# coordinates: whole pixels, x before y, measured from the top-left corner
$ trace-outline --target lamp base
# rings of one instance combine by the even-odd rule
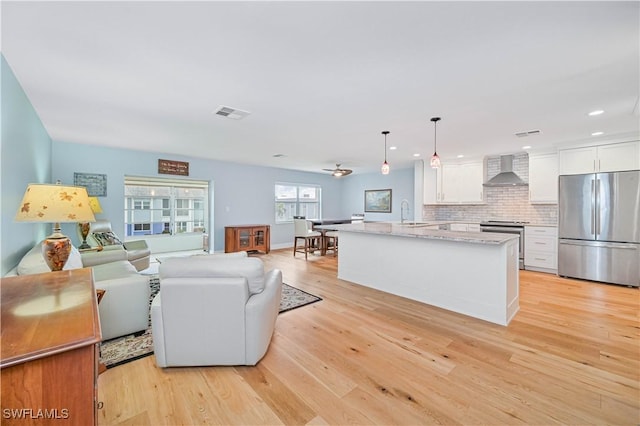
[[[84,223],[78,223],[78,228],[83,240],[81,245],[77,248],[80,249],[88,249],[92,247],[86,242],[90,229],[90,223],[86,222]]]
[[[54,234],[44,239],[42,245],[42,253],[45,261],[52,271],[59,271],[63,269],[70,255],[72,246],[70,239],[62,234]]]

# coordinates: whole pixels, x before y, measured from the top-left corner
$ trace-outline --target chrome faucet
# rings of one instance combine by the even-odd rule
[[[404,198],[401,202],[401,223],[404,223],[405,219],[404,215],[405,207],[406,207],[407,214],[408,216],[409,210],[409,201],[405,199]]]

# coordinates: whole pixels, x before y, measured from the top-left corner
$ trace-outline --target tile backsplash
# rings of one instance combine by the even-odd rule
[[[514,186],[512,187],[484,187],[484,198],[486,204],[478,205],[423,205],[423,220],[480,222],[487,220],[508,220],[525,221],[535,224],[543,224],[556,225],[558,218],[558,204],[530,204],[529,199],[529,186]],[[514,155],[513,170],[523,181],[528,182],[528,153]],[[500,169],[500,157],[488,157],[486,164],[487,180],[496,175]]]

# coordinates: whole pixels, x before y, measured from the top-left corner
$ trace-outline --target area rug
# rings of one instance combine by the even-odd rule
[[[121,337],[102,342],[100,349],[100,362],[105,365],[107,369],[145,357],[153,354],[153,343],[151,329],[150,326],[145,332]],[[322,300],[320,297],[311,294],[304,291],[283,283],[282,294],[279,311],[280,314]],[[150,278],[149,282],[151,290],[150,303],[159,290],[159,279],[155,276]]]

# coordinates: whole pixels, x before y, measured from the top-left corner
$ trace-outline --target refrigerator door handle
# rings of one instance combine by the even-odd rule
[[[588,241],[566,240],[560,240],[559,244],[565,245],[582,246],[587,246],[604,248],[623,249],[634,250],[638,250],[638,244],[618,243],[609,243]]]
[[[591,204],[590,202],[591,210],[590,214],[591,224],[591,236],[592,234],[595,238],[595,181],[593,178],[591,181]]]
[[[601,221],[600,196],[600,190],[601,180],[597,177],[595,187],[595,198],[596,202],[594,211],[595,223],[595,233],[596,239],[600,234]]]

